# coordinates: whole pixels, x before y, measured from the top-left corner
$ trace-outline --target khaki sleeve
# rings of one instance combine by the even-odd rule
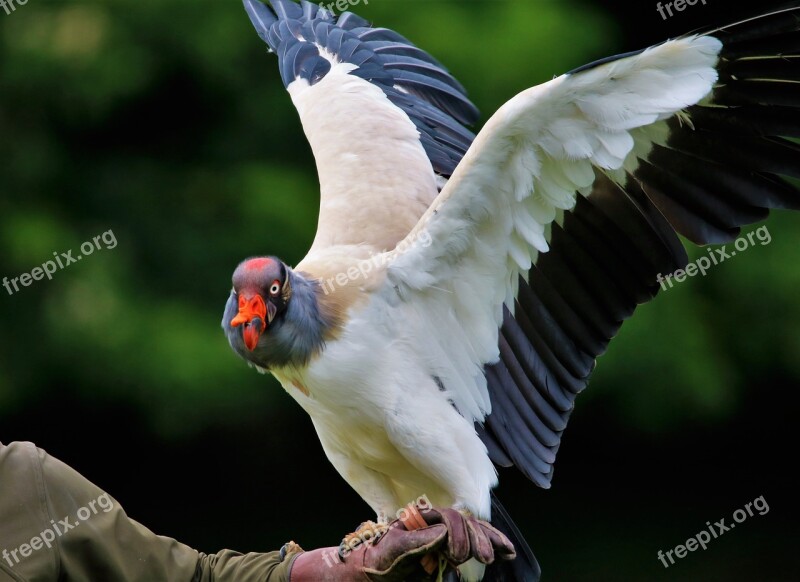
[[[298,554],[289,555],[282,561],[279,552],[242,554],[229,550],[224,550],[212,555],[200,554],[201,558],[198,568],[197,576],[193,582],[289,582],[289,572],[291,564]]]
[[[228,550],[212,555],[205,555],[171,538],[156,535],[128,516],[118,502],[68,466],[29,443],[14,443],[0,447],[0,581],[4,572],[13,580],[41,580],[130,582],[288,582],[288,571],[293,555],[282,561],[278,552],[242,554]]]

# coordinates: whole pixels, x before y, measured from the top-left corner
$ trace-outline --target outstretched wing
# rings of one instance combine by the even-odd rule
[[[688,264],[678,233],[697,244],[720,243],[736,238],[740,226],[765,219],[769,208],[800,208],[798,190],[785,177],[800,178],[800,148],[788,138],[800,138],[800,9],[793,8],[708,33],[673,40],[638,53],[583,68],[521,93],[502,107],[487,123],[439,196],[407,238],[387,259],[391,264],[383,291],[397,307],[402,325],[416,340],[419,353],[459,411],[475,421],[493,460],[503,466],[515,465],[539,486],[550,487],[552,468],[576,395],[585,388],[596,360],[637,305],[652,299],[660,288],[656,279]]]
[[[476,120],[479,112],[466,97],[464,88],[432,57],[395,32],[384,28],[373,28],[363,19],[349,12],[337,17],[308,1],[271,0],[271,8],[257,0],[244,0],[244,6],[258,33],[278,57],[281,76],[298,111],[317,163],[321,192],[319,225],[312,251],[336,245],[368,244],[380,251],[391,249],[410,231],[434,199],[475,137],[463,126]]]

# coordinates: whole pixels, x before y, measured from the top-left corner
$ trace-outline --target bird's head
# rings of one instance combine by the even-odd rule
[[[318,283],[303,276],[275,257],[248,258],[237,266],[232,277],[233,287],[223,315],[222,327],[233,350],[248,362],[264,370],[289,365],[302,365],[324,345],[324,336],[331,326],[329,319],[322,315],[319,303],[320,289]]]
[[[273,326],[279,326],[280,320],[285,313],[292,296],[292,289],[288,267],[281,261],[273,257],[249,258],[238,265],[233,275],[233,289],[226,308],[223,325],[235,350],[241,353],[241,347],[252,353],[256,350],[263,335],[268,334]]]

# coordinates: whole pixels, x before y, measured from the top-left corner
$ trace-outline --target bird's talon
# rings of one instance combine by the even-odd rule
[[[343,550],[349,549],[351,550],[364,542],[374,543],[380,539],[389,529],[387,524],[383,523],[376,523],[372,521],[365,521],[355,531],[345,536],[340,545],[340,555]]]

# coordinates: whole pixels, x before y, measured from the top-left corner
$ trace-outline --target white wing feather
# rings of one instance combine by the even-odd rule
[[[632,56],[571,75],[565,75],[523,92],[503,106],[487,123],[441,193],[402,244],[387,257],[391,263],[383,292],[394,305],[397,328],[415,340],[419,355],[463,416],[480,421],[492,410],[482,367],[499,359],[498,336],[504,303],[513,312],[519,274],[526,274],[539,254],[548,252],[550,225],[576,204],[576,195],[589,195],[597,170],[618,181],[637,166],[637,154],[647,153],[654,143],[663,143],[666,133],[664,120],[707,97],[717,80],[716,64],[722,44],[712,37],[695,36],[667,42]]]
[[[304,131],[314,153],[320,181],[320,214],[317,233],[309,254],[339,245],[369,244],[377,253],[393,248],[413,227],[438,193],[433,168],[419,140],[419,131],[404,112],[392,104],[380,88],[357,76],[348,73],[357,67],[348,63],[339,63],[334,60],[332,71],[312,87],[303,78],[290,84],[288,90],[301,119]]]

